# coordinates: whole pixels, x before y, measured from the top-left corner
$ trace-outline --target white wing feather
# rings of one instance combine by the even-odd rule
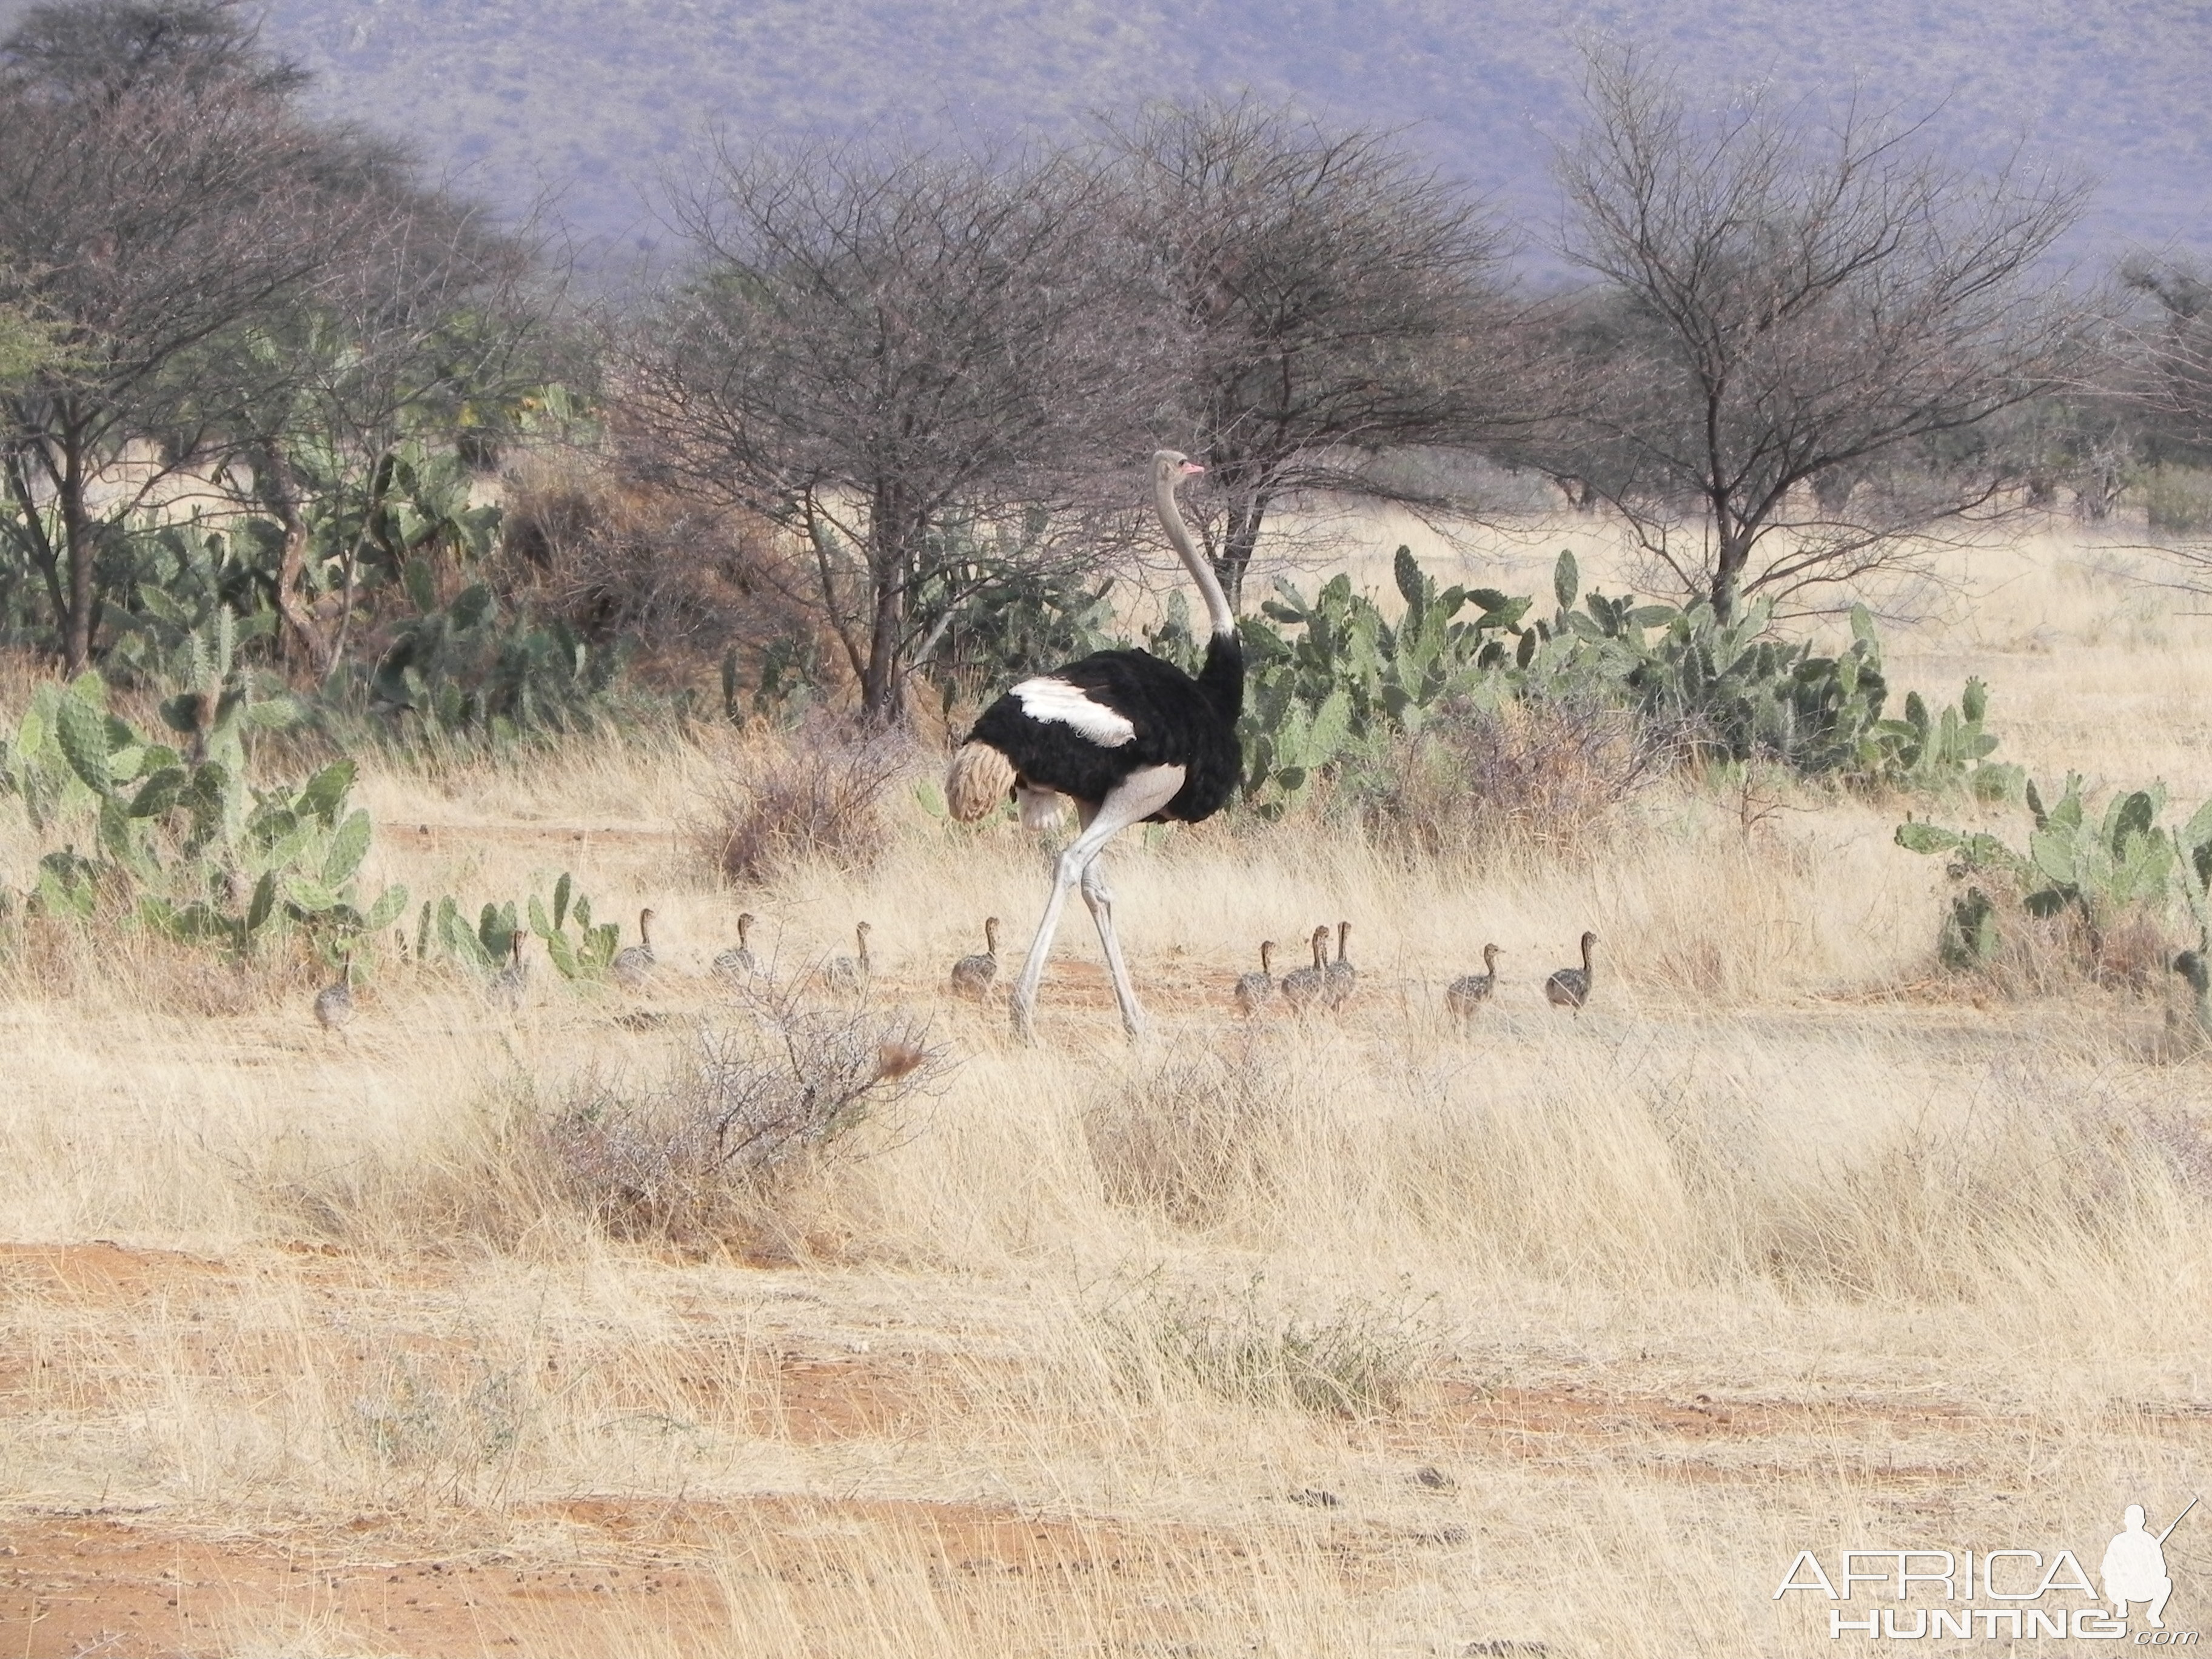
[[[1093,700],[1082,689],[1065,680],[1045,675],[1017,684],[1010,690],[1029,717],[1042,723],[1061,723],[1102,747],[1118,747],[1132,742],[1135,735],[1133,725],[1126,716]]]

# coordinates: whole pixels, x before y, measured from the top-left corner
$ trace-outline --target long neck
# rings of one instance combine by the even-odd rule
[[[1583,974],[1586,981],[1589,980],[1592,971],[1592,941],[1586,937],[1582,942],[1582,959]]]
[[[1236,636],[1236,620],[1209,562],[1201,555],[1181,513],[1176,493],[1178,481],[1172,473],[1163,472],[1156,480],[1156,505],[1164,529],[1206,602],[1212,634],[1218,638]]]

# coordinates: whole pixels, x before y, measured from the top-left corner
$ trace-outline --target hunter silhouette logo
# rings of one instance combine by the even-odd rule
[[[2198,1502],[2194,1497],[2161,1532],[2150,1532],[2142,1504],[2130,1504],[2102,1556],[2095,1583],[2073,1550],[1857,1549],[1844,1551],[1832,1577],[1812,1550],[1800,1551],[1772,1595],[1778,1601],[1792,1592],[1811,1592],[1837,1602],[1918,1602],[1922,1605],[1828,1608],[1828,1634],[1832,1639],[1850,1633],[1895,1640],[1928,1638],[2128,1639],[2130,1607],[2142,1607],[2142,1626],[2131,1633],[2136,1646],[2195,1645],[2197,1631],[2167,1631],[2163,1617],[2174,1587],[2165,1558],[2165,1542]]]
[[[2106,1599],[2112,1603],[2117,1619],[2127,1620],[2129,1603],[2139,1601],[2148,1603],[2145,1620],[2152,1630],[2164,1630],[2162,1614],[2173,1587],[2164,1560],[2163,1544],[2197,1501],[2195,1498],[2165,1530],[2154,1536],[2147,1531],[2144,1509],[2139,1504],[2128,1506],[2124,1516],[2124,1530],[2112,1540],[2101,1563],[2101,1576]]]

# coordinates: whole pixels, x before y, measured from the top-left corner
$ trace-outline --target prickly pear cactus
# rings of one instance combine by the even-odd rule
[[[406,894],[396,887],[365,901],[357,883],[374,833],[367,812],[345,809],[355,772],[349,761],[326,767],[300,788],[247,789],[241,784],[250,702],[244,691],[221,692],[220,676],[228,673],[228,635],[219,632],[204,663],[231,711],[211,722],[196,716],[190,753],[145,738],[107,707],[105,684],[91,672],[65,688],[43,687],[19,721],[4,759],[4,781],[40,829],[81,811],[92,813],[94,853],[48,854],[33,901],[49,913],[89,916],[94,897],[107,896],[120,911],[178,939],[248,951],[280,926],[325,940],[383,928],[399,915]]]

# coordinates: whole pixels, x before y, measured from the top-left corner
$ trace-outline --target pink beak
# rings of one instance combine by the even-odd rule
[[[1207,470],[1203,465],[1186,460],[1182,464],[1182,471],[1185,475],[1204,473]]]

